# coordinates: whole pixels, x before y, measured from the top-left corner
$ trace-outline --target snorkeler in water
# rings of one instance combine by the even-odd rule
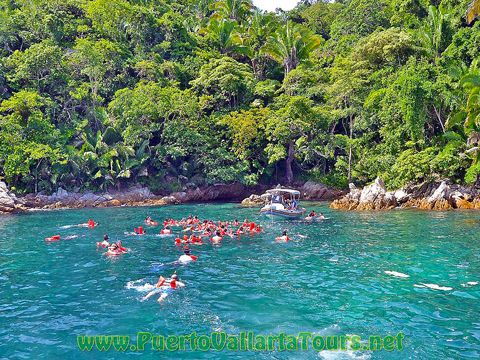
[[[108,235],[106,233],[103,238],[103,241],[101,242],[97,242],[97,247],[104,247],[102,248],[108,247],[110,246],[109,239]]]
[[[168,280],[161,276],[159,278],[154,290],[150,291],[147,295],[142,298],[142,302],[143,301],[147,300],[154,295],[159,293],[161,294],[157,301],[160,302],[164,301],[166,297],[179,287],[185,287],[184,283],[178,280],[178,276],[175,272]]]
[[[287,230],[285,230],[282,232],[282,236],[278,237],[277,236],[275,240],[278,242],[288,242],[290,239],[287,234]]]

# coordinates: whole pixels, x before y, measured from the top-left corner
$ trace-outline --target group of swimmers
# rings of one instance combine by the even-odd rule
[[[86,227],[90,229],[92,229],[99,225],[93,219],[89,219],[86,223],[83,223],[75,225],[68,225],[68,227],[76,226],[77,227]],[[59,241],[62,239],[60,235],[59,234],[48,237],[46,237],[45,240],[47,242],[54,242]],[[71,235],[64,238],[65,240],[70,239],[76,238],[78,235]]]
[[[247,219],[240,223],[237,218],[233,221],[222,221],[204,220],[202,221],[196,216],[191,215],[178,221],[171,218],[165,220],[160,235],[173,235],[173,228],[177,228],[182,234],[175,238],[175,245],[179,246],[183,246],[183,253],[176,263],[185,264],[197,260],[197,256],[192,255],[190,245],[204,245],[204,238],[209,239],[212,244],[220,244],[225,236],[232,238],[244,235],[253,235],[263,232],[263,228],[258,224]],[[157,282],[154,286],[150,285],[149,293],[142,298],[142,300],[147,300],[154,295],[159,294],[158,302],[162,302],[173,290],[186,286],[179,279],[175,271],[169,278],[160,276]],[[106,256],[118,256],[127,253],[128,249],[123,246],[121,241],[110,242],[109,236],[105,234],[102,241],[97,243],[97,247],[107,249]],[[282,235],[275,238],[276,242],[287,242],[292,239],[288,236],[288,230],[283,230]],[[315,211],[311,211],[305,220],[325,219],[322,213],[317,215]],[[90,218],[87,223],[76,225],[87,227],[90,229],[95,228],[99,224]],[[146,226],[159,226],[158,222],[147,216],[144,222]],[[138,226],[132,235],[146,235],[145,231],[142,226]],[[55,235],[45,240],[54,241],[60,240],[60,235]]]
[[[225,236],[234,237],[239,237],[243,235],[252,235],[260,233],[263,231],[262,227],[254,222],[246,219],[241,223],[236,219],[233,221],[221,221],[205,220],[201,221],[197,216],[189,216],[180,220],[166,219],[163,223],[164,228],[159,232],[165,235],[172,234],[172,228],[179,227],[184,236],[175,238],[175,244],[178,246],[183,246],[183,250],[184,254],[179,258],[178,262],[184,264],[197,259],[197,257],[191,254],[190,245],[204,245],[203,238],[207,238],[214,244],[219,244]],[[180,287],[185,287],[184,283],[178,280],[178,276],[175,272],[168,280],[161,276],[155,286],[142,300],[147,300],[154,295],[159,294],[158,302],[162,302],[176,289]],[[147,217],[145,223],[152,218]]]
[[[315,210],[312,210],[309,214],[305,219],[306,221],[319,220],[324,220],[326,219],[322,212],[320,212],[317,216],[317,212],[316,214]]]

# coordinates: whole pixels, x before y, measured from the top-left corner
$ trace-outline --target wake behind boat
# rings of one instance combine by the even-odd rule
[[[298,190],[291,189],[287,189],[275,188],[276,189],[267,190],[266,194],[270,195],[267,199],[266,203],[260,211],[267,216],[289,218],[299,218],[304,216],[306,209],[299,206],[300,194]]]

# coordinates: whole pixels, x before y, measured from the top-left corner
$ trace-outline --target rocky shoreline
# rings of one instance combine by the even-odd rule
[[[261,185],[249,187],[239,183],[227,184],[218,184],[202,187],[191,187],[183,189],[184,191],[158,195],[151,192],[147,187],[135,186],[122,191],[111,191],[99,194],[91,192],[68,192],[61,188],[51,195],[41,194],[29,194],[19,197],[9,190],[5,183],[0,181],[0,214],[15,213],[38,210],[83,208],[96,207],[141,206],[159,206],[198,202],[233,201],[241,202],[241,206],[252,207],[263,206],[265,199],[260,195],[273,186]],[[309,181],[304,183],[297,183],[292,186],[301,192],[303,200],[332,201],[330,205],[332,209],[352,211],[384,210],[398,208],[413,208],[429,210],[480,209],[480,189],[475,187],[467,187],[450,183],[446,180],[438,183],[425,183],[414,185],[393,191],[388,191],[381,179],[377,178],[373,183],[361,189],[352,184],[348,193],[342,190],[334,189],[321,184]]]
[[[344,196],[333,201],[330,206],[333,209],[352,211],[384,210],[396,208],[414,208],[426,210],[478,209],[480,209],[480,189],[473,187],[467,187],[450,183],[446,180],[439,183],[425,183],[414,185],[394,191],[387,191],[383,182],[379,177],[373,183],[367,186],[362,189],[358,189],[354,184],[350,184],[350,192]]]
[[[18,197],[8,189],[4,182],[0,182],[0,213],[17,213],[36,210],[63,209],[98,207],[139,206],[159,206],[198,202],[231,201],[240,201],[251,194],[261,194],[272,186],[262,185],[249,187],[239,183],[225,184],[218,184],[202,187],[189,187],[180,192],[176,192],[166,195],[159,195],[152,193],[147,187],[135,186],[123,191],[111,191],[103,193],[83,192],[69,192],[61,188],[51,195],[41,194],[28,194],[22,197]],[[306,200],[332,200],[346,193],[344,191],[332,189],[324,185],[311,182],[307,182],[303,184],[296,184]]]

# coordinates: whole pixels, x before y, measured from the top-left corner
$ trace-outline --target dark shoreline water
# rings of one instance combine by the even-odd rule
[[[221,330],[235,335],[242,331],[253,331],[257,334],[310,332],[325,335],[358,334],[364,338],[369,335],[405,334],[404,352],[353,352],[237,353],[173,353],[174,358],[319,358],[332,359],[476,358],[480,356],[479,285],[465,286],[461,285],[480,280],[480,244],[478,240],[480,216],[471,211],[433,212],[410,210],[365,213],[332,211],[323,203],[306,203],[326,213],[328,220],[312,224],[297,222],[275,222],[261,217],[256,209],[241,208],[236,204],[215,203],[159,207],[131,207],[38,212],[0,217],[0,358],[11,359],[33,358],[133,358],[141,353],[81,353],[76,347],[76,335],[113,334],[135,335],[139,331],[149,331],[155,334],[186,334],[196,331],[199,335]],[[200,260],[187,266],[172,265],[181,253],[170,238],[158,237],[149,227],[144,238],[123,235],[142,223],[146,213],[159,220],[168,217],[180,218],[192,214],[215,219],[250,218],[260,222],[267,230],[261,236],[226,240],[219,246],[206,245],[192,249]],[[172,294],[161,306],[153,298],[145,303],[138,300],[144,293],[125,287],[129,281],[143,279],[152,284],[160,274],[170,275],[176,269],[187,287]],[[105,233],[122,240],[131,252],[117,259],[107,259],[94,245]],[[60,227],[85,222],[91,216],[101,225],[93,230]],[[43,239],[56,233],[66,236],[76,234],[78,238],[47,245]],[[286,244],[275,243],[274,238],[287,226],[294,240]],[[415,286],[423,283],[453,288],[444,291]],[[411,276],[404,279],[388,275],[384,271],[396,271]],[[147,358],[166,356],[147,350],[141,355]]]

